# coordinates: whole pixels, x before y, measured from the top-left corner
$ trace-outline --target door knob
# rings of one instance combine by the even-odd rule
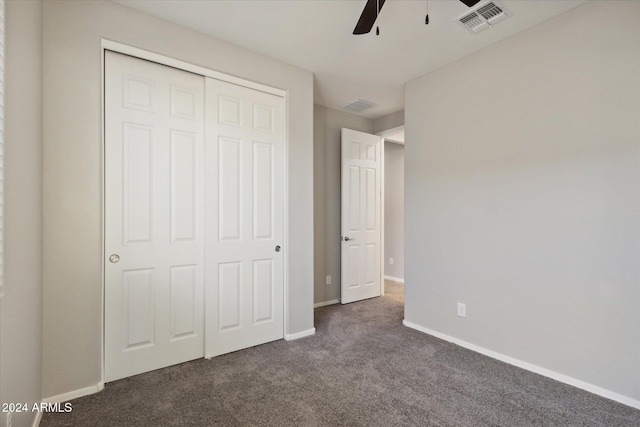
[[[109,261],[112,263],[117,263],[120,259],[119,255],[117,254],[113,254],[109,256]]]
[[[348,241],[353,240],[353,239],[347,236],[345,238],[344,236],[344,241]]]
[[[276,253],[277,252],[280,252],[281,248],[280,244],[279,246],[278,244],[275,248]]]

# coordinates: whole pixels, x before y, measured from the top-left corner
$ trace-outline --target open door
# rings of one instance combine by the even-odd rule
[[[382,139],[378,136],[343,128],[341,136],[342,154],[341,241],[341,303],[344,304],[369,298],[380,296],[382,275],[381,266],[381,155]]]

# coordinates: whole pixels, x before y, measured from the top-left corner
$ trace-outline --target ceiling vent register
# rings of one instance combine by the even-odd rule
[[[471,11],[466,13],[458,18],[457,21],[466,28],[473,33],[476,33],[490,27],[494,24],[505,19],[512,14],[505,10],[505,8],[492,1],[486,2],[476,7]]]
[[[344,109],[356,112],[362,112],[377,105],[377,104],[365,100],[359,99],[355,100],[340,106]]]

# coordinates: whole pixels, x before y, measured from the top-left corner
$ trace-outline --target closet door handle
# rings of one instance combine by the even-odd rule
[[[276,253],[277,252],[280,252],[281,248],[280,244],[279,246],[278,244],[275,248]]]

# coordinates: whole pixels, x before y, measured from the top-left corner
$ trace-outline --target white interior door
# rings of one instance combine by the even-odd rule
[[[284,208],[284,98],[217,80],[206,78],[207,135],[205,151],[206,213],[206,330],[205,355],[210,357],[283,338],[283,250]]]
[[[204,123],[204,77],[113,52],[105,53],[105,252],[105,361],[105,380],[110,381],[204,356],[203,313],[203,191],[202,174]]]
[[[342,153],[341,227],[342,233],[341,258],[341,303],[345,304],[364,299],[380,296],[382,274],[380,261],[381,237],[381,137],[348,129],[342,129],[341,139]]]

